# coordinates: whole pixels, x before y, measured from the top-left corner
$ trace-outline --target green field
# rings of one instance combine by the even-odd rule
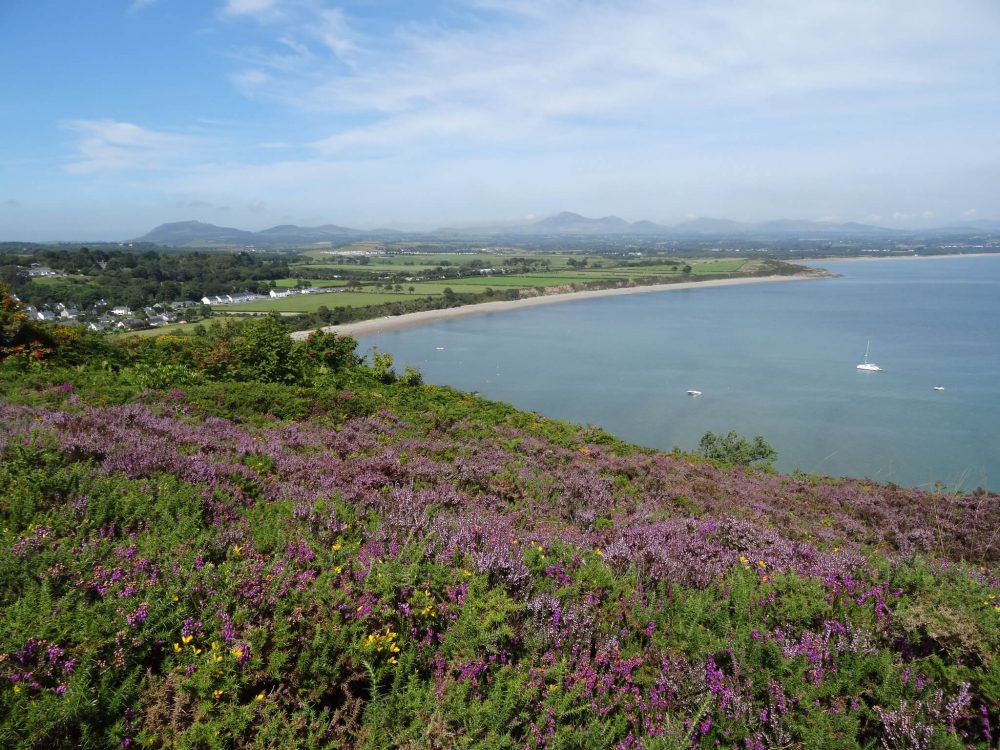
[[[303,295],[218,308],[218,312],[229,311],[233,313],[277,311],[284,313],[312,313],[323,305],[332,310],[337,307],[362,307],[391,302],[402,302],[418,298],[443,295],[449,287],[457,293],[482,293],[491,288],[499,293],[507,290],[564,287],[575,284],[644,279],[657,276],[672,279],[682,277],[685,262],[674,262],[651,265],[568,269],[564,264],[571,256],[545,256],[560,260],[561,267],[557,270],[505,275],[480,275],[451,279],[439,279],[401,284],[402,291],[386,291],[369,284],[359,290]],[[754,262],[737,259],[690,261],[692,277],[710,275],[752,272]],[[306,279],[310,268],[331,268],[336,266],[323,265],[295,267]],[[316,281],[317,286],[343,286],[346,281]],[[378,264],[382,270],[398,270],[402,267],[387,262]],[[450,258],[457,263],[457,259],[478,256],[419,256],[423,258]],[[278,282],[281,287],[294,285],[294,279],[283,279]],[[352,266],[370,271],[377,270],[374,263],[366,266]]]
[[[587,259],[589,264],[609,262],[604,259],[577,254],[545,253],[542,257],[536,252],[506,250],[494,252],[446,253],[408,253],[401,255],[381,255],[367,256],[367,264],[358,264],[354,256],[340,256],[326,252],[311,251],[302,255],[311,259],[309,263],[291,266],[297,272],[312,268],[335,270],[343,269],[398,272],[408,270],[418,271],[431,269],[441,266],[459,266],[478,261],[485,267],[500,267],[513,258],[537,259],[543,257],[553,270],[568,268],[570,260],[578,261]]]
[[[388,274],[421,275],[442,267],[440,263],[417,263],[405,264],[388,262],[384,259],[379,259],[365,264],[348,263],[342,264],[328,263],[295,264],[290,266],[290,271],[303,277],[310,278],[310,274],[319,271],[336,274],[344,273],[349,274],[365,273],[370,274]]]
[[[130,335],[144,337],[151,337],[163,335],[180,334],[185,334],[192,333],[194,328],[199,325],[207,325],[211,319],[207,319],[192,323],[176,323],[154,328],[132,331],[112,332],[118,336],[125,336]]]
[[[298,277],[292,277],[276,279],[274,281],[275,286],[279,288],[291,288],[297,286],[299,278],[305,278],[310,280],[310,286],[319,287],[328,287],[332,288],[346,285],[347,281],[338,279],[311,279],[306,272]],[[304,271],[308,270],[309,266],[295,267]]]
[[[337,307],[360,307],[415,298],[423,296],[428,296],[428,292],[411,294],[407,292],[358,291],[355,292],[321,293],[306,295],[297,295],[282,299],[265,300],[238,305],[231,305],[212,309],[220,311],[226,310],[234,312],[264,312],[274,310],[280,312],[315,312],[321,305],[333,309]]]

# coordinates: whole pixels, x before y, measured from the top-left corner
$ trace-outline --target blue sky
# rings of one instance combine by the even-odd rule
[[[321,1],[317,0],[34,0],[0,4],[0,240],[126,239],[162,222],[194,219],[255,230],[281,223],[414,228],[525,220],[565,210],[671,223],[695,216],[853,220],[892,226],[925,226],[1000,217],[1000,4],[994,0],[607,0]]]

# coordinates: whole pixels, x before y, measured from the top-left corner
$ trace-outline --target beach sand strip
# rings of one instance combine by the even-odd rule
[[[322,331],[351,336],[357,339],[462,317],[515,310],[545,305],[603,297],[688,290],[702,288],[783,282],[823,278],[820,274],[807,275],[750,277],[687,282],[572,292],[536,296],[522,299],[488,302],[443,309],[429,310],[323,327]],[[292,338],[303,339],[308,336],[309,330],[292,333]]]

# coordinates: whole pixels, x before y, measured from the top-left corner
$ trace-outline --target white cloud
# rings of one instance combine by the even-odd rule
[[[65,168],[68,172],[80,174],[161,166],[191,152],[202,140],[192,136],[150,130],[131,123],[112,120],[74,120],[65,126],[80,136],[76,154]]]
[[[355,35],[348,23],[342,10],[336,9],[328,9],[320,12],[318,17],[319,23],[316,32],[324,45],[332,51],[340,60],[349,60],[354,52],[358,51]]]
[[[278,3],[278,0],[227,0],[226,4],[223,9],[223,13],[233,16],[240,16],[244,15],[255,16],[271,12]]]
[[[515,138],[523,133],[523,128],[485,111],[479,111],[460,108],[453,110],[441,109],[394,119],[383,120],[369,127],[352,129],[336,134],[312,144],[320,152],[327,155],[348,154],[356,156],[370,154],[373,148],[379,151],[389,142],[398,150],[405,151],[413,144],[431,139],[438,142],[449,143],[447,139],[475,134],[480,138],[496,141]],[[452,142],[448,148],[453,151],[457,144]]]
[[[995,178],[1000,141],[987,125],[996,109],[994,71],[1000,57],[989,37],[1000,21],[996,0],[812,0],[758,0],[457,0],[444,4],[411,4],[396,18],[366,0],[336,8],[330,0],[223,0],[214,19],[240,46],[219,46],[229,61],[229,84],[254,101],[252,117],[200,125],[229,139],[209,152],[203,139],[111,120],[73,122],[80,143],[68,170],[78,174],[143,169],[114,177],[163,194],[230,206],[234,216],[261,222],[294,213],[350,225],[466,221],[570,210],[666,221],[705,214],[745,219],[836,216],[854,220],[874,214],[901,222],[938,221],[998,195]],[[969,117],[953,117],[970,102]]]
[[[273,79],[271,75],[259,69],[253,68],[249,68],[230,75],[230,79],[244,95],[252,96],[258,91],[263,89],[269,85]]]
[[[336,132],[321,145],[361,142],[372,148],[380,141],[390,154],[402,133],[406,144],[422,132],[429,142],[439,135],[428,123],[442,121],[443,135],[485,145],[513,130],[537,139],[582,128],[600,138],[614,124],[629,141],[639,132],[674,131],[697,118],[724,118],[730,125],[737,118],[842,114],[853,107],[866,112],[908,105],[919,97],[954,96],[976,75],[972,50],[978,42],[988,47],[989,21],[1000,15],[982,0],[957,0],[965,13],[955,12],[955,2],[942,0],[867,2],[767,0],[749,5],[728,0],[573,2],[569,0],[468,0],[471,13],[489,13],[489,21],[456,28],[434,22],[402,24],[378,42],[359,33],[344,12],[310,2],[298,6],[277,32],[277,42],[297,52],[293,66],[285,55],[275,54],[267,65],[270,77],[241,75],[235,79],[242,89],[302,109],[363,119],[352,130]],[[336,58],[312,53],[316,39]],[[486,112],[493,126],[483,127]]]

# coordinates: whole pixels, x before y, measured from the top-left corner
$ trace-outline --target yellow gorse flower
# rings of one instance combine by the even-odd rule
[[[399,653],[400,650],[395,641],[397,633],[387,628],[385,633],[379,633],[369,634],[364,643],[364,648],[373,650],[377,653],[386,652],[391,653]]]
[[[193,637],[192,635],[183,635],[182,638],[182,642],[186,645],[190,643],[192,641]]]

